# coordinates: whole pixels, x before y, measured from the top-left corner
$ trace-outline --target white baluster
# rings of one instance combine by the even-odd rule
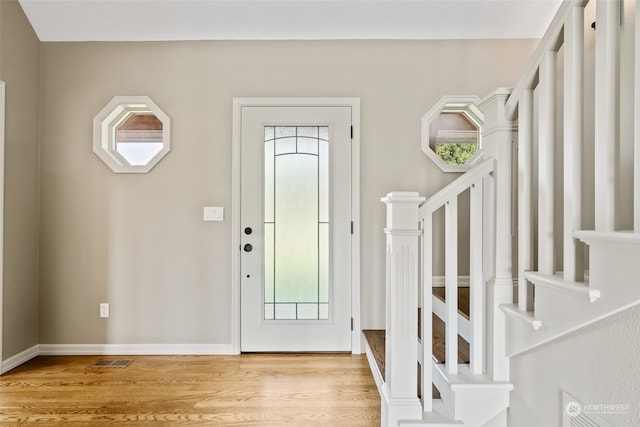
[[[424,216],[423,225],[422,251],[423,257],[422,272],[424,280],[422,291],[422,299],[421,340],[422,344],[421,395],[424,413],[432,411],[432,355],[433,351],[432,344],[432,338],[433,286],[433,216],[431,212]]]
[[[619,0],[596,0],[596,50],[595,57],[596,63],[595,88],[595,229],[601,231],[615,231],[616,217],[616,194],[617,172],[616,161],[619,133],[619,119],[620,115],[619,100],[619,48],[620,6]]]
[[[555,273],[554,258],[554,160],[556,105],[556,52],[547,52],[543,58],[540,68],[539,99],[539,115],[538,196],[538,269],[541,273],[550,275]]]
[[[518,107],[518,264],[519,268],[518,287],[518,303],[520,311],[528,311],[533,309],[532,290],[524,276],[524,272],[533,269],[533,253],[532,237],[533,233],[532,220],[533,141],[533,93],[532,89],[526,89],[522,94]]]
[[[564,279],[570,281],[583,280],[584,275],[583,254],[582,247],[573,236],[573,232],[582,228],[581,202],[581,195],[582,191],[581,176],[583,129],[583,108],[584,98],[583,94],[584,68],[584,9],[580,7],[575,7],[565,23],[564,32],[565,71],[564,76],[564,228],[563,232],[564,236]]]
[[[484,369],[484,302],[482,260],[483,216],[483,184],[481,180],[471,186],[470,191],[470,269],[469,273],[470,277],[470,300],[469,300],[471,331],[470,352],[470,369],[473,374],[482,374]]]
[[[458,227],[457,222],[457,198],[455,197],[446,203],[445,208],[445,315],[445,333],[446,353],[445,360],[447,373],[453,375],[457,374],[458,364],[458,270],[457,265],[458,261],[457,234]]]

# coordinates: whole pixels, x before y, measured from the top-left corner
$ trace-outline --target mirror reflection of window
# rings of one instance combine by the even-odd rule
[[[115,127],[115,151],[127,161],[131,165],[135,166],[148,164],[163,148],[163,124],[155,115],[149,112],[134,112],[127,115],[122,122]]]
[[[421,146],[423,153],[429,157],[442,172],[462,173],[471,169],[476,162],[482,158],[482,128],[484,121],[484,115],[478,106],[481,101],[477,96],[454,96],[443,96],[422,118]]]
[[[464,164],[471,159],[478,149],[478,138],[479,128],[462,112],[441,112],[431,123],[429,129],[429,147],[434,152],[442,159],[445,164],[452,165],[459,165]]]
[[[114,173],[148,173],[170,152],[171,146],[170,142],[171,130],[170,118],[147,96],[116,96],[93,118],[93,151]]]

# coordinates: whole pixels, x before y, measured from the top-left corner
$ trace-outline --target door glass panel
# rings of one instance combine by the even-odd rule
[[[329,318],[329,194],[328,127],[308,126],[265,127],[264,223],[265,227],[264,276],[264,320],[324,320]]]

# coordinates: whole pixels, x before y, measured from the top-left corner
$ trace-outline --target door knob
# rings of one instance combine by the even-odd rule
[[[253,248],[251,244],[248,243],[244,245],[243,250],[246,252],[251,252]]]

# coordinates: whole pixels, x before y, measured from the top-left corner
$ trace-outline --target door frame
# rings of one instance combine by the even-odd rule
[[[3,262],[4,258],[4,180],[5,172],[4,168],[5,162],[5,124],[6,102],[6,85],[4,81],[0,81],[0,374],[4,374],[3,362],[4,358],[3,347],[4,330],[3,317],[3,313],[4,303],[3,299],[4,289],[4,266]]]
[[[335,98],[319,97],[317,98],[233,98],[232,141],[232,207],[231,211],[232,229],[232,258],[231,315],[232,319],[231,330],[231,342],[233,354],[240,354],[240,333],[241,311],[240,299],[241,281],[240,269],[241,225],[240,221],[241,161],[241,145],[242,111],[243,107],[351,107],[353,131],[351,149],[351,179],[352,183],[351,200],[351,207],[353,226],[353,233],[351,241],[351,313],[353,325],[351,337],[352,354],[362,354],[362,343],[360,303],[360,192],[360,98]]]

